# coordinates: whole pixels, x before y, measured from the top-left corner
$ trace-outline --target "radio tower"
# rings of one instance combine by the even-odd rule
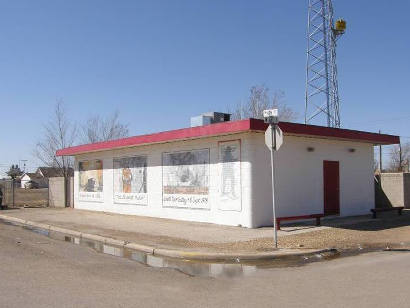
[[[340,128],[340,105],[338,89],[336,58],[336,41],[345,32],[346,26],[345,20],[339,19],[334,24],[333,17],[333,9],[331,0],[309,0],[308,12],[307,47],[306,76],[305,105],[305,124],[310,124],[312,120],[325,117],[328,127]]]

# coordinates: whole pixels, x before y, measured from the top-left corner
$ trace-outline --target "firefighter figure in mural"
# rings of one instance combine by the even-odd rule
[[[223,164],[222,165],[222,196],[224,196],[232,199],[236,199],[237,197],[235,189],[235,173],[234,164],[238,159],[233,155],[236,151],[236,147],[230,145],[223,148],[222,155],[223,155],[222,160]]]
[[[123,189],[123,193],[131,193],[131,189],[132,181],[133,178],[131,169],[127,167],[124,167],[122,171],[122,179]]]

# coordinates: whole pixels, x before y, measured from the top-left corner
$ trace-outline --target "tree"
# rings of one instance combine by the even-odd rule
[[[116,139],[127,137],[129,134],[128,124],[120,123],[119,118],[119,112],[117,111],[111,115],[105,118],[103,118],[98,115],[93,116],[89,118],[85,124],[81,128],[81,137],[83,143],[93,143],[102,141],[106,141]]]
[[[285,95],[283,91],[276,91],[271,95],[268,88],[263,85],[258,85],[250,88],[250,94],[248,100],[243,104],[240,102],[232,112],[232,119],[236,120],[248,118],[252,118],[263,119],[263,110],[275,108],[278,108],[279,113],[279,117],[281,121],[294,121],[297,117],[297,113],[288,106],[284,101]]]
[[[18,165],[12,165],[7,173],[8,176],[14,180],[18,177],[22,175],[23,175],[23,173],[20,169]]]
[[[403,171],[407,166],[408,169],[408,165],[410,161],[410,142],[408,142],[401,145],[401,150],[400,152],[400,147],[399,145],[395,145],[391,148],[390,153],[390,159],[389,168],[390,170],[395,172],[399,171]]]
[[[373,163],[373,169],[374,173],[379,172],[379,163],[378,159],[374,158]]]
[[[43,126],[44,133],[42,138],[37,143],[33,154],[44,164],[49,167],[55,167],[60,169],[64,177],[68,179],[70,170],[73,166],[73,157],[63,156],[56,157],[56,151],[68,147],[73,146],[77,138],[77,129],[75,124],[68,119],[66,111],[62,100],[56,102],[53,114],[49,121]]]

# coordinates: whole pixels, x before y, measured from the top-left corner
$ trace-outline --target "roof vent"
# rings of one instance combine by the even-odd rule
[[[231,114],[224,113],[218,112],[208,112],[202,114],[198,116],[191,117],[191,127],[207,125],[217,123],[230,121],[230,118]]]

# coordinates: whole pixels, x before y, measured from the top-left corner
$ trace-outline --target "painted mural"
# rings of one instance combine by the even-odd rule
[[[96,160],[91,160],[79,162],[79,199],[83,201],[103,201],[103,164],[102,160]]]
[[[163,207],[169,207],[200,208],[209,208],[208,196],[209,192],[209,149],[196,150],[168,153],[163,153]]]
[[[124,203],[146,205],[148,204],[147,191],[147,156],[135,156],[133,157],[128,157],[116,158],[113,160],[114,178],[114,203]]]
[[[221,142],[219,145],[219,158],[220,180],[221,180],[220,189],[219,208],[222,210],[226,210],[241,211],[241,182],[240,159],[240,143],[239,139],[234,141]]]

